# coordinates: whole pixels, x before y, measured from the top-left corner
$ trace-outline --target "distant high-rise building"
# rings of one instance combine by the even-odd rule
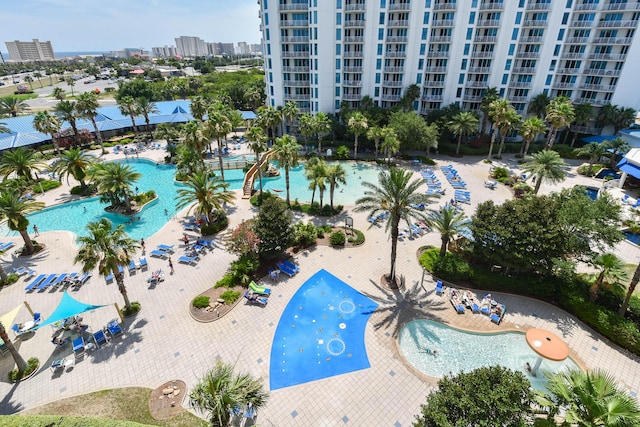
[[[136,58],[149,59],[149,52],[145,51],[140,48],[126,48],[118,51],[110,51],[108,56],[112,58],[119,58],[123,59]]]
[[[185,36],[181,36],[175,39],[176,43],[176,47],[178,55],[185,57],[207,56],[208,54],[207,46],[205,41],[197,37]]]
[[[263,52],[262,45],[260,44],[250,44],[249,47],[249,53],[252,54],[262,54]]]
[[[236,54],[241,55],[246,55],[250,53],[248,44],[245,42],[239,42],[237,43]]]
[[[175,46],[166,46],[166,45],[163,47],[153,47],[152,50],[153,57],[158,58],[171,58],[176,56],[177,54],[177,50]]]
[[[530,102],[538,94],[545,93],[552,98],[562,95],[569,97],[575,104],[590,104],[597,108],[609,103],[638,108],[637,73],[640,68],[640,40],[636,39],[640,17],[637,1],[617,0],[356,0],[323,1],[291,0],[271,1],[259,0],[264,49],[268,105],[283,106],[288,101],[294,101],[302,111],[336,112],[344,101],[354,109],[366,95],[384,109],[397,105],[409,86],[417,85],[421,94],[413,106],[422,115],[455,102],[465,110],[479,110],[486,88],[496,88],[500,96],[510,101],[519,113],[526,114]]]
[[[41,42],[37,39],[34,39],[30,42],[17,41],[9,42],[5,42],[11,60],[18,61],[47,61],[55,59],[55,55],[50,41]]]
[[[209,53],[213,55],[234,55],[235,51],[233,43],[228,43],[214,42],[209,44]]]

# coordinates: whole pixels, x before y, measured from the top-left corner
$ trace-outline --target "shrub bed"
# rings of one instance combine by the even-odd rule
[[[330,236],[330,241],[331,245],[336,246],[344,246],[346,242],[346,238],[345,234],[341,231],[334,231]]]
[[[59,187],[63,184],[57,180],[41,180],[36,184],[34,186],[34,191],[40,191],[41,189],[45,192]]]
[[[14,383],[19,381],[27,377],[37,369],[39,365],[39,361],[37,357],[33,357],[27,360],[27,367],[24,371],[20,371],[17,369],[10,371],[8,375],[9,382]]]
[[[221,294],[220,298],[224,300],[226,305],[227,304],[232,304],[236,302],[240,296],[240,292],[232,290],[228,290]]]
[[[210,297],[208,296],[204,296],[200,295],[202,296],[198,296],[192,301],[192,305],[197,308],[204,308],[208,306],[209,306],[210,301]]]

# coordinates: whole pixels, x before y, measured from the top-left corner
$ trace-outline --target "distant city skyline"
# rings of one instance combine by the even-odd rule
[[[14,2],[3,10],[3,41],[29,41],[35,38],[50,41],[55,52],[104,51],[143,47],[146,52],[156,46],[175,45],[175,38],[181,36],[195,36],[212,42],[235,43],[241,42],[260,43],[260,37],[258,12],[259,8],[255,0],[236,0],[232,1],[218,0],[184,0],[179,2],[166,0],[139,0],[134,2],[121,0],[102,2],[91,0],[76,2],[72,0],[32,0],[28,2]],[[6,57],[6,47],[3,42],[0,46]]]

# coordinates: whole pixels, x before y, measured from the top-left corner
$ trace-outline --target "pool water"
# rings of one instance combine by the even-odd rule
[[[629,231],[625,231],[622,233],[624,233],[626,240],[636,245],[640,246],[640,234],[636,234],[632,233]]]
[[[619,179],[620,177],[620,173],[619,173],[613,169],[603,169],[594,176],[596,178],[601,179],[605,178],[610,177],[613,179]]]
[[[535,378],[526,371],[525,364],[529,362],[532,367],[538,358],[537,354],[527,344],[524,333],[514,332],[488,333],[473,333],[456,329],[435,321],[422,319],[408,322],[400,331],[398,341],[401,353],[414,368],[431,377],[440,378],[450,373],[468,372],[484,366],[501,365],[515,371],[522,371],[536,390],[543,390],[546,383],[545,376],[541,372]],[[580,368],[570,357],[561,362],[543,360],[539,370],[555,372]],[[437,356],[427,354],[426,349],[437,351]],[[486,320],[482,317],[479,321]]]
[[[599,191],[597,188],[591,187],[586,187],[585,192],[588,197],[595,201],[597,199]]]
[[[377,304],[325,270],[319,271],[306,281],[291,298],[280,318],[273,341],[270,360],[270,389],[274,390],[364,369],[370,367],[364,341],[365,326],[373,311],[377,308]]]
[[[354,205],[356,200],[364,195],[364,189],[362,182],[378,183],[378,174],[384,169],[378,166],[362,162],[338,162],[345,170],[346,185],[342,184],[335,190],[334,197],[334,205]],[[309,188],[309,180],[305,177],[304,164],[302,163],[296,167],[290,169],[290,198],[292,202],[297,199],[302,203],[311,203],[312,192]],[[280,176],[267,178],[263,176],[263,190],[275,191],[275,193],[284,198],[286,197],[286,181],[284,169],[279,168]],[[328,184],[323,197],[323,204],[330,204],[329,188]],[[259,179],[256,177],[254,184],[254,189],[259,189]],[[319,202],[319,191],[316,192],[314,201]],[[329,165],[338,164],[335,162],[328,162]]]

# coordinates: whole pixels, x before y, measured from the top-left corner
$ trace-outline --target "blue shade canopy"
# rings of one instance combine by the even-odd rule
[[[640,167],[630,162],[629,162],[627,158],[623,158],[617,165],[618,168],[622,171],[627,173],[635,178],[640,179]]]
[[[595,136],[591,136],[583,138],[582,137],[582,141],[589,143],[595,142],[599,144],[608,141],[616,139],[618,137],[615,135],[609,135],[605,136],[601,135],[593,135]]]
[[[45,318],[45,321],[36,327],[39,328],[82,313],[104,307],[104,305],[92,305],[83,303],[73,298],[65,290],[61,301],[58,306],[52,314]]]

